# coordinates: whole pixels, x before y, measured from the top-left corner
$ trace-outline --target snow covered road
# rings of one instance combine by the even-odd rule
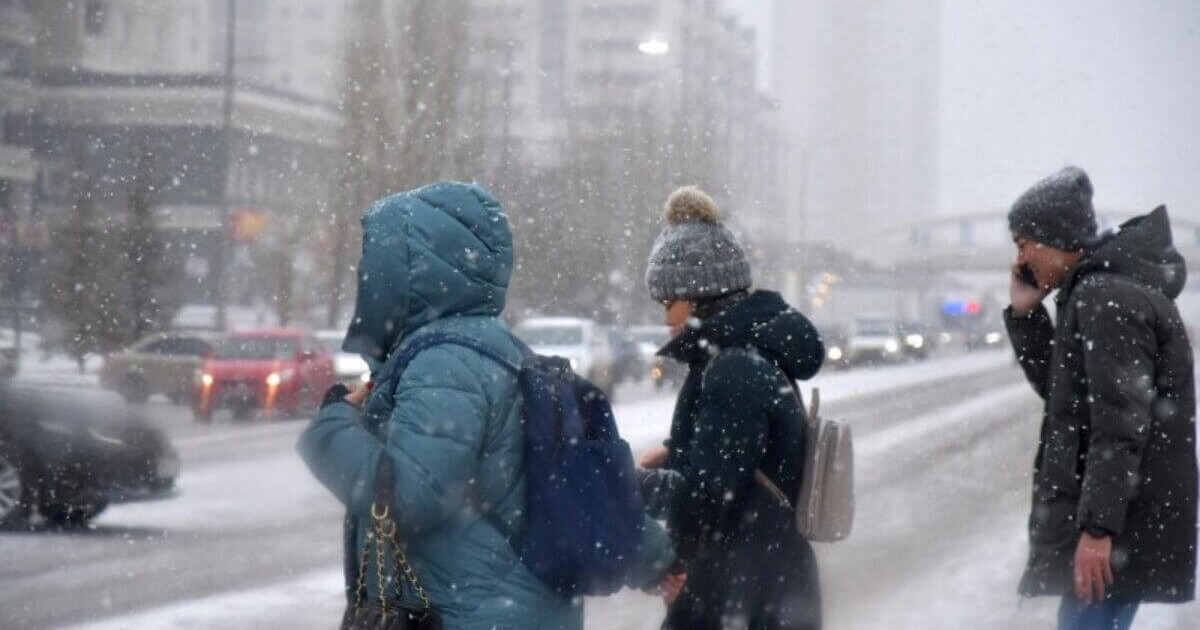
[[[1014,592],[1025,550],[1024,527],[1039,405],[1007,353],[994,352],[936,359],[928,363],[834,373],[819,378],[826,415],[848,419],[855,429],[858,452],[858,515],[854,535],[843,543],[819,546],[827,628],[1052,628],[1053,602],[1042,600],[1021,602]],[[93,630],[283,628],[298,630],[334,628],[341,609],[340,508],[312,479],[291,450],[303,422],[193,427],[185,410],[152,402],[147,409],[171,433],[183,460],[180,496],[169,501],[113,507],[90,530],[74,533],[43,531],[0,535],[0,628]],[[657,628],[663,611],[658,599],[628,591],[610,599],[588,601],[588,630],[635,630]],[[667,395],[630,391],[616,410],[624,433],[637,450],[664,438],[673,401]],[[1200,607],[1146,607],[1134,627],[1144,630],[1200,627]]]

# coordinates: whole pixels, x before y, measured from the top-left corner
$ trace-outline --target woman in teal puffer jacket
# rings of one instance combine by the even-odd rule
[[[394,360],[410,340],[430,332],[472,336],[517,364],[522,359],[499,315],[502,311],[513,266],[512,235],[498,202],[478,185],[444,182],[380,200],[362,216],[364,239],[355,316],[343,348],[363,355],[372,366],[372,379],[378,386],[366,403],[374,412],[385,407],[387,448],[363,426],[361,410],[344,401],[325,405],[300,439],[298,450],[314,474],[346,507],[350,523],[360,523],[346,540],[347,585],[353,583],[372,499],[376,466],[381,455],[393,459],[395,515],[400,537],[408,544],[408,558],[449,630],[503,629],[570,630],[582,628],[582,603],[557,595],[524,567],[505,537],[522,529],[525,498],[522,431],[515,377],[495,362],[470,349],[453,345],[434,346],[419,353],[396,383],[393,377]],[[660,527],[650,526],[643,541],[644,556],[631,586],[651,586],[673,559],[669,541]],[[378,589],[371,571],[366,571],[367,598],[375,600]]]

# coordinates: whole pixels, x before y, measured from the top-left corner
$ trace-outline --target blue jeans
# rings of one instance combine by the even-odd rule
[[[1117,602],[1107,601],[1085,605],[1078,601],[1073,594],[1068,594],[1063,597],[1058,616],[1058,630],[1129,630],[1140,602]]]

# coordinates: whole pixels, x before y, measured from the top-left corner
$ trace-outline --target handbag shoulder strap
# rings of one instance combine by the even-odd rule
[[[820,404],[820,388],[813,388],[811,405],[809,409],[805,409],[804,400],[797,383],[786,374],[780,366],[772,362],[788,383],[792,390],[801,413],[805,416],[806,445],[813,440],[820,423],[818,416]],[[755,469],[754,474],[755,483],[767,491],[782,507],[794,512],[794,505],[785,492],[761,469]],[[756,356],[765,358],[752,344],[740,348]],[[712,364],[711,359],[704,367],[702,379],[706,379]]]

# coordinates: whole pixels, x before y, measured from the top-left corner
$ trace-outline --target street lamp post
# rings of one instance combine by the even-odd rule
[[[237,0],[226,0],[226,25],[222,140],[223,175],[220,182],[221,190],[219,209],[216,254],[213,267],[212,280],[216,310],[215,325],[218,330],[226,330],[228,326],[227,317],[227,293],[228,224],[231,213],[231,195],[230,186],[233,169],[233,142],[232,123],[235,89],[235,73],[237,26]]]

